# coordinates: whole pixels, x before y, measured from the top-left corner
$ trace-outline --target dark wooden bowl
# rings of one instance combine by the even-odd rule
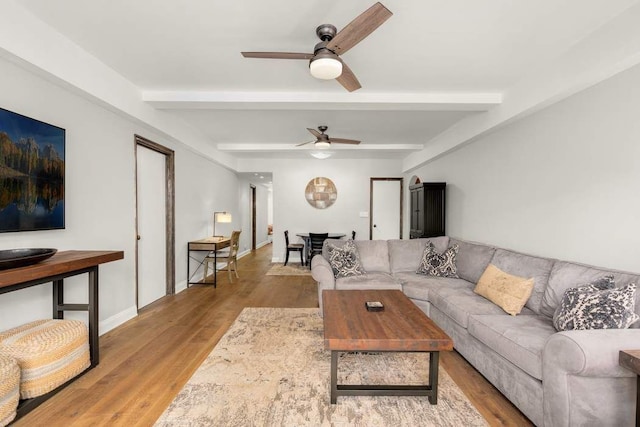
[[[21,267],[37,263],[46,259],[54,255],[57,251],[57,249],[47,248],[26,248],[22,249],[0,250],[0,270]]]

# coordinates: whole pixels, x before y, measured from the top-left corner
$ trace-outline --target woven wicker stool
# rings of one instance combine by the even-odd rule
[[[0,333],[0,354],[17,359],[21,372],[20,397],[24,399],[36,397],[45,394],[68,381],[86,369],[90,364],[88,337],[88,331],[86,326],[82,321],[53,319],[35,321]]]
[[[18,406],[19,400],[20,370],[17,361],[11,357],[0,355],[0,426],[5,426],[11,422],[16,416],[16,410]]]

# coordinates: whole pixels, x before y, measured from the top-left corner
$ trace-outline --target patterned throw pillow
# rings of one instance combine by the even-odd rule
[[[339,278],[366,274],[366,272],[361,264],[358,251],[353,240],[348,240],[345,244],[340,247],[335,246],[330,243],[327,243],[329,262],[336,278]]]
[[[615,289],[615,281],[613,275],[608,275],[601,278],[597,279],[590,283],[578,287],[576,288],[582,291],[600,291],[610,289]]]
[[[565,293],[560,304],[554,313],[553,322],[554,326],[558,331],[592,329],[626,329],[640,318],[634,311],[635,303],[636,284],[629,284],[621,288],[615,288],[612,275],[603,278],[584,286],[569,288]]]
[[[421,261],[416,273],[421,274],[441,277],[458,278],[456,263],[456,257],[460,247],[456,244],[450,247],[444,252],[441,254],[437,252],[433,243],[429,241],[423,253]]]

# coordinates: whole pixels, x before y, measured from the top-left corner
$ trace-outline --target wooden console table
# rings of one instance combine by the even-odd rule
[[[0,294],[52,282],[53,294],[52,315],[54,319],[62,319],[65,311],[88,311],[88,321],[90,356],[91,365],[85,372],[99,364],[98,301],[98,265],[124,258],[124,251],[60,251],[47,260],[28,266],[4,270],[0,271]],[[76,304],[64,303],[64,279],[73,276],[88,272],[88,304]],[[72,380],[55,390],[42,396],[22,402],[18,410],[18,418],[32,410],[74,380]]]
[[[636,413],[636,426],[640,427],[640,359],[640,350],[627,350],[619,352],[619,361],[620,365],[628,369],[637,374],[638,377],[637,382]]]

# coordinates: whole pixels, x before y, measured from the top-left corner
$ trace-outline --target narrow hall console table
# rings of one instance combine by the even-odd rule
[[[90,357],[91,364],[85,373],[99,364],[99,338],[98,325],[99,321],[98,298],[98,265],[124,258],[124,251],[83,251],[73,250],[59,252],[47,260],[32,265],[0,271],[0,294],[6,293],[51,282],[53,287],[52,318],[57,319],[63,319],[65,311],[88,311],[88,322]],[[88,304],[78,304],[64,303],[64,279],[88,272]],[[21,402],[16,420],[30,411],[70,383],[73,379],[58,388],[44,395]]]
[[[124,259],[124,251],[60,251],[47,260],[28,266],[0,271],[0,294],[51,282],[53,283],[53,319],[60,319],[64,318],[64,311],[88,311],[88,323],[91,367],[95,367],[99,362],[98,321],[98,264]],[[65,278],[77,275],[88,272],[88,304],[64,304],[64,289],[63,282]]]
[[[187,288],[191,284],[210,284],[210,282],[206,282],[206,278],[205,276],[201,282],[193,282],[192,278],[203,264],[205,262],[191,257],[191,251],[197,251],[210,253],[213,252],[214,256],[214,279],[213,284],[215,288],[217,285],[217,251],[230,246],[230,237],[208,237],[203,239],[188,242],[187,261]],[[190,260],[193,259],[199,262],[199,264],[195,271],[191,275],[190,268]]]

